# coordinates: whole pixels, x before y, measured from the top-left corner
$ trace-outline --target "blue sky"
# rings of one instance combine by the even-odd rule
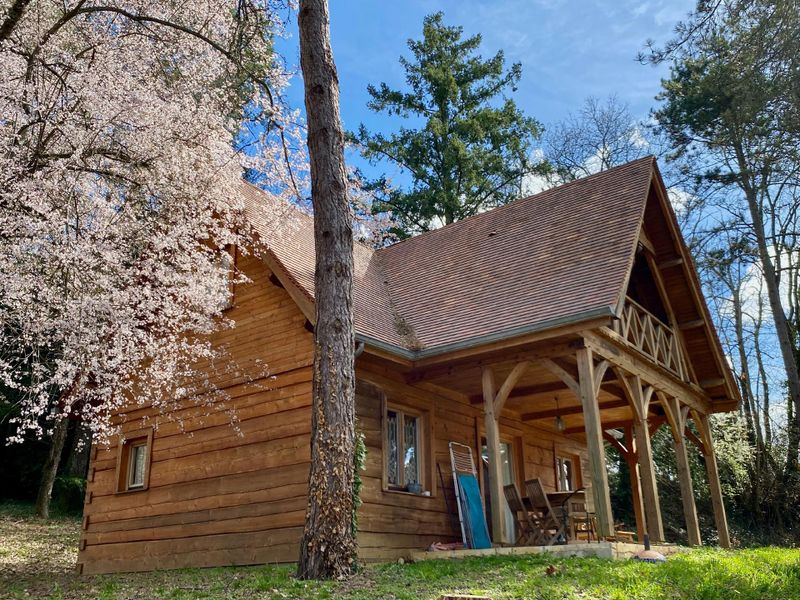
[[[332,45],[340,79],[342,117],[346,128],[353,130],[363,121],[370,129],[391,131],[395,124],[386,116],[373,114],[366,108],[368,83],[385,82],[393,87],[404,85],[404,74],[398,61],[399,55],[408,55],[406,40],[421,37],[422,17],[438,10],[444,11],[446,24],[463,26],[466,35],[483,34],[483,56],[490,56],[500,49],[504,50],[508,62],[522,62],[523,74],[515,99],[526,114],[534,117],[545,125],[558,121],[579,107],[588,95],[604,98],[613,94],[629,104],[633,115],[642,118],[646,117],[658,92],[660,80],[667,72],[665,67],[642,66],[634,59],[648,38],[661,42],[669,38],[675,24],[694,7],[693,0],[652,1],[632,0],[605,0],[586,2],[564,0],[424,1],[330,0]],[[299,64],[295,22],[290,23],[291,38],[282,43],[280,49],[292,67]],[[302,86],[297,78],[286,96],[294,106],[302,107]]]

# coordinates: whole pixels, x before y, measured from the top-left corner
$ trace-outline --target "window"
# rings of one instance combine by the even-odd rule
[[[145,464],[147,452],[146,442],[142,441],[131,445],[130,450],[127,488],[131,489],[144,487]]]
[[[425,418],[423,414],[409,409],[402,409],[390,406],[385,409],[385,481],[387,489],[399,491],[406,491],[419,494],[425,491],[424,437]]]
[[[574,462],[572,458],[558,456],[556,462],[558,487],[559,491],[574,491],[576,488],[576,482],[574,468]]]
[[[117,493],[129,492],[147,489],[149,482],[150,457],[152,445],[152,429],[124,433],[120,440],[117,469]]]

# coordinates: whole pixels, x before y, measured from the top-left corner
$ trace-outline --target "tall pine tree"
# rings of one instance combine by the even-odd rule
[[[478,52],[482,36],[476,35],[462,40],[463,28],[443,24],[443,14],[439,12],[424,18],[423,39],[407,41],[414,58],[401,57],[400,61],[406,72],[407,90],[393,90],[385,83],[367,88],[371,98],[368,105],[371,110],[410,120],[415,125],[387,135],[368,131],[363,124],[351,137],[360,145],[364,157],[374,165],[388,161],[399,166],[412,180],[406,188],[392,187],[383,176],[366,184],[375,196],[373,212],[391,211],[395,218],[394,234],[404,237],[459,220],[491,207],[501,205],[519,196],[526,176],[543,170],[543,165],[532,159],[532,143],[540,137],[541,126],[535,119],[524,116],[507,93],[515,91],[521,75],[521,64],[515,63],[507,71],[502,50],[486,61]]]

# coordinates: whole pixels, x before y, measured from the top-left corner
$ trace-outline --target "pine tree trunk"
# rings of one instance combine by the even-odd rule
[[[352,299],[353,241],[350,209],[347,197],[344,158],[344,137],[340,119],[338,81],[330,44],[328,9],[326,0],[301,0],[298,15],[301,64],[304,82],[314,219],[316,260],[315,283],[315,341],[312,411],[311,462],[306,520],[300,550],[298,577],[312,579],[345,577],[351,573],[356,553],[356,546],[352,523],[354,506],[353,491],[355,439],[354,378],[354,339]]]
[[[55,424],[48,456],[42,471],[42,477],[37,497],[35,509],[35,515],[40,518],[47,519],[49,516],[49,512],[53,486],[58,470],[66,438],[68,423],[68,419],[64,417],[58,416]]]

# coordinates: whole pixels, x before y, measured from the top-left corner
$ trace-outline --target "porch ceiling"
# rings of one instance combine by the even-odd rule
[[[561,416],[565,425],[565,433],[569,435],[582,435],[584,428],[583,413],[579,397],[548,369],[534,361],[520,378],[510,394],[501,416],[514,420],[519,420],[540,428],[556,431],[555,416]],[[454,391],[468,397],[474,406],[483,406],[482,384],[481,380],[483,364],[473,364],[438,373],[424,381]],[[632,421],[633,413],[625,397],[621,384],[610,368],[604,377],[598,396],[602,423],[611,427]],[[503,382],[519,361],[520,357],[490,363],[497,382]],[[566,354],[552,358],[557,364],[577,377],[577,365],[574,357]],[[654,404],[654,412],[660,412],[658,407]]]

